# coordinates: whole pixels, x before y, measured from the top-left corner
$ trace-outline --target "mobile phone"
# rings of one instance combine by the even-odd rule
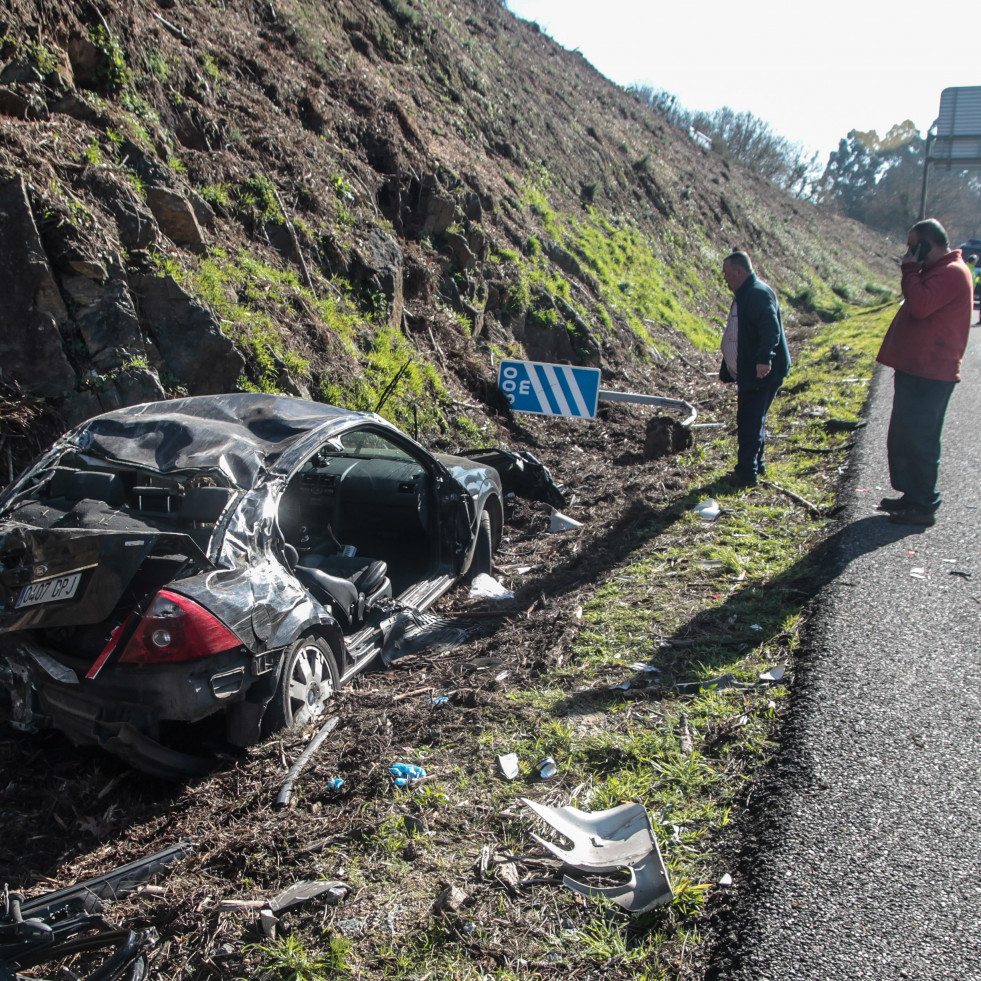
[[[925,262],[932,246],[929,242],[924,239],[920,239],[917,244],[915,253],[916,257],[919,262]]]

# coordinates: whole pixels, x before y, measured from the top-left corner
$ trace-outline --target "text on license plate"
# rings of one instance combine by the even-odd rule
[[[44,580],[31,583],[24,587],[14,607],[19,608],[66,599],[74,596],[81,578],[81,572],[68,575]]]

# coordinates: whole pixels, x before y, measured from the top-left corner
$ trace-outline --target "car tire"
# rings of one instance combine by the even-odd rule
[[[465,575],[465,581],[469,583],[478,575],[483,573],[491,576],[493,564],[493,535],[491,519],[489,513],[485,510],[481,512],[478,526],[476,542],[470,564]]]
[[[325,714],[327,703],[337,689],[338,675],[335,657],[328,644],[313,635],[306,635],[289,646],[284,653],[283,670],[274,695],[266,709],[263,724],[267,734],[283,728],[296,728],[314,722]]]

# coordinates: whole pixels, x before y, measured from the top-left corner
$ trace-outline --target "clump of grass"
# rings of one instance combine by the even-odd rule
[[[271,941],[267,944],[253,944],[245,949],[253,955],[256,962],[254,969],[257,981],[324,981],[329,977],[347,973],[347,957],[350,947],[350,942],[340,936],[330,938],[327,950],[321,953],[311,952],[293,933]]]

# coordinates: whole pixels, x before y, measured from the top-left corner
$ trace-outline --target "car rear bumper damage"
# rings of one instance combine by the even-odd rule
[[[208,761],[164,747],[158,740],[162,722],[194,723],[220,710],[242,706],[247,694],[259,694],[254,682],[271,672],[275,659],[271,653],[261,657],[235,652],[208,658],[190,672],[186,663],[148,667],[116,665],[105,670],[95,680],[84,678],[84,665],[54,654],[25,639],[7,643],[0,652],[0,683],[11,693],[11,726],[27,733],[52,726],[63,732],[77,745],[98,745],[147,772],[169,777],[194,775],[208,769]],[[262,702],[236,714],[261,718]],[[139,701],[133,701],[133,692],[139,692]]]

